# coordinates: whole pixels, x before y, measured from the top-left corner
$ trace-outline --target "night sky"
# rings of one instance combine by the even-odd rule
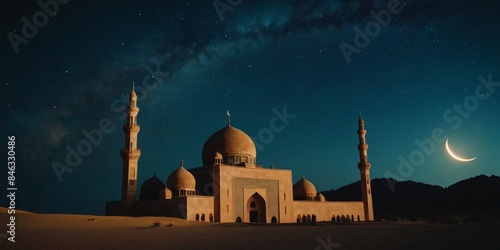
[[[446,187],[458,181],[481,174],[500,175],[500,132],[500,43],[498,1],[400,1],[359,1],[343,0],[321,1],[161,1],[71,1],[49,6],[52,16],[45,14],[37,1],[2,1],[1,100],[3,117],[0,131],[6,160],[8,136],[16,136],[16,164],[17,208],[46,213],[86,213],[103,214],[105,202],[120,199],[122,162],[119,152],[124,143],[124,110],[134,81],[138,97],[140,134],[138,145],[142,152],[139,162],[139,184],[156,174],[162,181],[183,162],[187,169],[201,166],[201,148],[210,135],[227,125],[226,111],[231,110],[231,124],[247,133],[258,145],[257,164],[293,170],[293,182],[298,181],[302,175],[314,183],[318,191],[334,189],[359,180],[357,122],[360,112],[364,118],[372,178],[392,177],[401,180],[411,180]],[[67,154],[86,141],[90,146],[78,162],[67,163]],[[466,158],[478,157],[474,162],[459,162],[446,154],[444,141],[447,137],[454,153]],[[91,145],[85,134],[98,131],[104,136]],[[73,171],[57,176],[53,166],[62,166]],[[270,133],[270,121],[275,120],[280,129]],[[7,171],[4,167],[0,178],[7,180]],[[104,132],[99,125],[106,122],[110,124]],[[1,206],[7,204],[3,194]]]

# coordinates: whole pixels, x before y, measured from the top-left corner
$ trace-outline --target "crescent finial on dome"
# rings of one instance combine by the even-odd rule
[[[229,109],[227,112],[228,122],[228,126],[229,128],[231,126],[230,122],[231,123],[230,117],[231,117]]]

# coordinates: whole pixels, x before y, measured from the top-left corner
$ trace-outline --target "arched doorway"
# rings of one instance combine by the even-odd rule
[[[256,192],[249,198],[247,202],[247,206],[248,216],[249,222],[253,222],[266,223],[266,207],[265,200]]]
[[[274,215],[271,220],[271,223],[277,223],[277,219]]]

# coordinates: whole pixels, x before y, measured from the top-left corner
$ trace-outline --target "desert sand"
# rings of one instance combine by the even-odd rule
[[[234,223],[224,224],[204,222],[195,222],[165,217],[133,217],[51,214],[39,214],[16,211],[16,242],[12,243],[5,238],[6,226],[0,232],[1,236],[0,249],[113,249],[279,249],[423,249],[500,249],[500,223],[496,221],[484,221],[456,224],[442,224],[423,222],[386,222],[333,224],[326,222],[313,225],[295,224],[241,224]],[[0,212],[0,219],[4,224],[8,223],[8,216],[4,208]],[[151,226],[156,222],[161,222],[158,227]]]

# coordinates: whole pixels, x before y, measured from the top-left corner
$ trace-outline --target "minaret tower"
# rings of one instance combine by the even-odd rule
[[[137,117],[139,110],[137,106],[137,96],[134,89],[134,84],[130,95],[130,103],[126,110],[127,116],[127,120],[123,127],[125,135],[125,146],[121,151],[121,156],[123,161],[122,172],[122,184],[121,201],[126,213],[130,213],[131,209],[136,202],[137,182],[137,176],[138,162],[141,152],[137,146],[138,134],[140,130],[140,127],[137,123]]]
[[[358,166],[361,176],[361,180],[362,200],[364,204],[365,221],[373,221],[374,217],[372,201],[371,187],[370,180],[370,169],[371,165],[368,161],[367,152],[368,146],[365,139],[366,131],[364,128],[364,122],[360,114],[359,121],[358,119],[359,128],[357,132],[359,137],[359,143],[358,147],[360,159]]]

